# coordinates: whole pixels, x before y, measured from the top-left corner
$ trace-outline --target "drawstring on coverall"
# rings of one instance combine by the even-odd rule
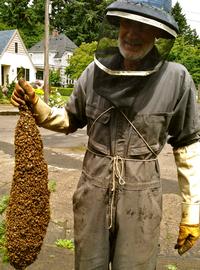
[[[124,179],[124,174],[125,162],[129,160],[133,160],[135,159],[130,159],[124,158],[118,155],[114,156],[99,154],[88,148],[88,151],[98,156],[106,157],[111,159],[112,163],[112,179],[111,194],[111,200],[109,200],[109,204],[108,207],[109,211],[108,216],[109,218],[108,229],[111,229],[113,225],[113,217],[114,205],[116,194],[116,185],[117,181],[120,186],[124,186],[126,183]],[[157,159],[157,155],[141,134],[136,128],[133,124],[123,112],[119,110],[119,111],[131,126],[138,136],[145,144],[155,157],[155,159],[145,160],[139,160],[142,161],[146,161],[155,160]],[[116,108],[112,106],[100,114],[94,121],[90,128],[89,132],[89,135],[96,121],[106,113],[111,110]]]

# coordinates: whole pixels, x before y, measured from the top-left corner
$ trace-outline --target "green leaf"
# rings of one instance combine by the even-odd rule
[[[9,201],[9,195],[5,195],[1,197],[0,200],[0,215],[2,215],[6,209],[8,205]]]
[[[73,79],[75,79],[79,78],[84,69],[86,68],[88,64],[92,62],[94,58],[94,53],[96,49],[97,45],[97,42],[93,42],[91,43],[82,43],[79,48],[75,49],[73,56],[70,58],[69,62],[69,66],[67,66],[66,70],[66,74],[71,75],[69,76]]]
[[[48,188],[50,192],[55,192],[56,190],[56,181],[54,180],[49,180],[48,184]]]
[[[55,243],[57,247],[65,248],[70,250],[74,250],[74,244],[73,240],[63,239],[58,239]]]

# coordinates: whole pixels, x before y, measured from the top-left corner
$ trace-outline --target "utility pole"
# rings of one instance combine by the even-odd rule
[[[44,100],[48,105],[49,99],[49,0],[46,0],[45,5],[45,31],[44,48]]]

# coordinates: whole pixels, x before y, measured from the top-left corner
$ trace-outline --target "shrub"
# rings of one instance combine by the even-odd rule
[[[63,96],[70,96],[73,90],[73,88],[58,88],[58,92]]]
[[[2,260],[2,262],[6,263],[10,260],[9,259],[7,255],[6,240],[6,221],[4,215],[5,212],[8,206],[9,200],[9,195],[3,195],[0,199],[0,256]]]
[[[68,97],[65,97],[57,94],[53,94],[52,96],[52,93],[49,97],[49,106],[51,107],[55,107],[53,106],[57,107],[61,107],[65,106],[66,103],[68,99]]]
[[[7,85],[8,90],[7,95],[8,98],[10,98],[12,94],[15,87],[15,83],[14,80],[11,84]]]
[[[2,87],[0,85],[0,99],[4,97],[3,96]]]
[[[57,86],[61,85],[60,84],[61,79],[60,74],[58,70],[50,70],[49,79],[50,85]]]
[[[58,87],[52,86],[50,86],[49,90],[50,94],[54,94],[57,93],[58,89]]]
[[[39,88],[37,89],[35,89],[35,93],[40,96],[43,95],[44,95],[44,90]]]
[[[74,84],[72,83],[67,85],[69,89],[70,88],[74,88]]]

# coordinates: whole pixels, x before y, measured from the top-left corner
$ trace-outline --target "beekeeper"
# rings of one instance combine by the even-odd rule
[[[73,198],[75,246],[75,270],[107,270],[109,263],[112,270],[155,270],[158,250],[159,231],[162,213],[162,196],[159,166],[157,157],[167,142],[172,146],[177,167],[179,183],[182,199],[182,216],[180,222],[179,235],[176,247],[181,255],[193,245],[200,235],[199,224],[200,180],[199,166],[200,162],[199,126],[194,84],[191,77],[185,67],[165,60],[171,49],[178,31],[178,27],[171,14],[171,0],[117,0],[107,7],[106,14],[94,60],[86,69],[78,80],[74,90],[66,107],[61,109],[49,107],[37,96],[32,88],[23,80],[19,81],[12,96],[12,103],[17,106],[26,102],[32,103],[33,110],[36,114],[36,120],[38,125],[55,131],[59,131],[67,134],[85,126],[89,137],[87,149],[83,163],[82,174]]]

